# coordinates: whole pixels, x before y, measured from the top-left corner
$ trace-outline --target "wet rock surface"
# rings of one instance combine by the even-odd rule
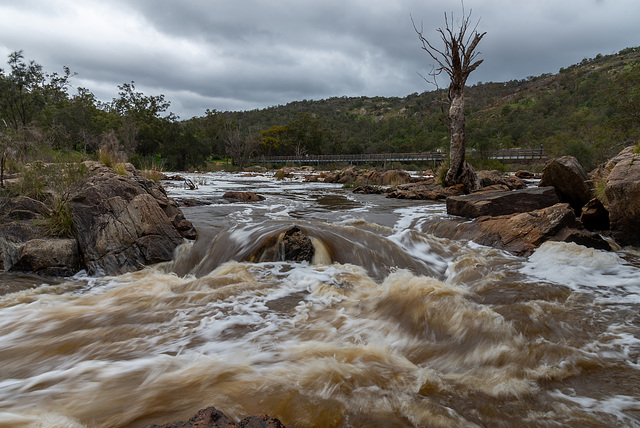
[[[161,425],[152,425],[151,428],[286,428],[278,419],[266,415],[252,416],[243,419],[236,424],[223,413],[214,407],[209,407],[201,410],[195,415],[187,421],[174,422]]]
[[[489,216],[478,217],[471,222],[463,225],[458,233],[457,239],[469,239],[479,244],[489,246],[507,251],[519,256],[528,256],[543,243],[550,240],[554,241],[571,242],[597,249],[610,250],[609,244],[598,234],[585,230],[581,223],[577,221],[574,213],[570,205],[561,203],[543,209],[527,212],[493,217]]]
[[[311,262],[313,258],[315,251],[311,238],[296,225],[284,232],[268,237],[258,249],[248,258],[250,262],[271,262],[282,261],[305,262]]]

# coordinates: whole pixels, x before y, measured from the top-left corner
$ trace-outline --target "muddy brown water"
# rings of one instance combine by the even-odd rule
[[[199,230],[199,240],[179,248],[174,261],[116,277],[77,276],[60,280],[2,273],[0,281],[0,427],[138,427],[187,419],[203,407],[214,405],[236,421],[248,415],[266,413],[296,427],[501,427],[524,426],[615,427],[640,426],[640,253],[630,248],[608,253],[570,244],[548,243],[527,258],[442,237],[466,220],[446,216],[442,202],[391,200],[379,195],[355,195],[338,185],[273,180],[270,176],[242,177],[221,173],[190,176],[199,188],[192,191],[166,184],[170,196],[202,199],[211,205],[183,209]],[[250,263],[243,261],[262,241],[295,225],[315,239],[316,257],[313,264],[280,262]],[[220,197],[227,190],[252,190],[268,198],[255,204],[227,204]]]

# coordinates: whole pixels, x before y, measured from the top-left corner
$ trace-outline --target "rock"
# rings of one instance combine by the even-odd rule
[[[254,202],[261,201],[265,199],[264,197],[253,192],[242,192],[230,191],[225,193],[222,197],[230,202]]]
[[[541,187],[550,186],[554,187],[561,202],[569,203],[574,210],[575,214],[579,216],[584,205],[592,199],[593,195],[593,186],[588,176],[575,157],[569,156],[564,156],[559,158],[555,158],[547,162],[544,168],[539,186]]]
[[[39,275],[46,276],[54,276],[58,277],[71,276],[76,273],[81,269],[81,262],[79,254],[77,241],[74,239],[31,239],[21,246],[17,261],[7,270],[11,271],[32,272]]]
[[[600,200],[596,198],[592,198],[582,209],[580,219],[586,229],[592,231],[601,230],[599,231],[609,230],[610,226],[609,213]]]
[[[617,157],[617,162],[608,176],[606,182],[605,194],[608,201],[609,216],[614,239],[622,245],[640,246],[640,155],[633,153],[634,147],[629,147],[621,152]]]
[[[355,167],[349,167],[338,171],[334,171],[327,174],[323,182],[332,183],[339,183],[341,184],[358,182],[358,177],[359,175]]]
[[[288,168],[282,168],[277,171],[276,172],[274,175],[278,180],[282,180],[286,178],[290,178],[294,176]]]
[[[45,231],[32,222],[20,221],[15,221],[0,225],[0,267],[5,270],[9,270],[18,262],[24,243],[32,239],[36,239],[45,235]]]
[[[522,179],[526,180],[533,179],[535,178],[535,174],[532,172],[524,170],[518,170],[514,175],[519,178]]]
[[[44,203],[25,196],[19,196],[15,198],[3,198],[0,204],[1,212],[7,217],[12,220],[24,220],[43,219],[46,217],[51,215],[51,211]]]
[[[496,191],[478,192],[467,195],[448,197],[446,201],[447,214],[473,218],[484,216],[498,216],[531,211],[540,209],[554,205],[560,202],[553,187],[540,187],[509,191]]]
[[[576,219],[573,211],[568,204],[559,203],[539,210],[495,217],[485,216],[474,219],[472,222],[463,225],[455,238],[460,239],[469,239],[479,244],[489,246],[507,251],[519,256],[527,256],[543,243],[549,240],[555,241],[572,242],[594,248],[606,250],[610,250],[610,245],[597,234],[586,231]]]
[[[353,190],[353,193],[362,194],[382,194],[389,193],[390,189],[384,187],[378,186],[366,185],[362,185],[357,187]]]
[[[297,227],[294,227],[286,231],[282,240],[282,245],[284,248],[284,260],[289,261],[302,262],[304,261],[311,262],[314,254],[314,248],[311,239]]]
[[[236,424],[220,411],[213,407],[209,407],[200,411],[186,422],[175,422],[162,425],[152,425],[151,428],[285,428],[285,426],[277,419],[264,415],[248,417]]]
[[[423,181],[415,183],[411,183],[397,186],[390,191],[387,195],[388,198],[423,200],[431,200],[444,199],[450,196],[462,195],[464,192],[464,186],[460,185],[445,188],[438,184],[434,178],[429,178]]]
[[[498,185],[502,185],[507,187],[511,190],[519,189],[523,189],[527,187],[525,183],[518,177],[510,176],[505,175],[496,170],[486,171],[485,169],[480,171],[476,171],[480,179],[480,183],[483,188],[490,186]]]
[[[162,187],[134,172],[126,176],[120,175],[112,169],[95,165],[89,165],[95,172],[77,186],[67,206],[74,222],[74,231],[85,267],[89,274],[115,274],[139,269],[148,264],[171,260],[175,248],[183,242],[183,238],[195,238],[195,231],[190,222],[186,220],[174,201],[168,198]]]
[[[311,240],[299,227],[295,226],[288,230],[277,235],[273,235],[266,238],[260,247],[248,257],[248,261],[253,262],[274,262],[278,261],[311,262],[315,253],[315,249]]]

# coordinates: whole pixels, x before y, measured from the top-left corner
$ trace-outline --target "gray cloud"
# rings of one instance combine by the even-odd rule
[[[134,80],[137,88],[148,94],[164,94],[172,103],[171,110],[184,118],[202,114],[206,108],[222,110],[251,109],[286,103],[294,100],[366,95],[400,96],[431,89],[417,73],[427,74],[433,61],[422,52],[410,20],[410,14],[423,25],[428,38],[436,39],[435,29],[444,25],[444,11],[459,16],[461,2],[450,0],[421,1],[333,0],[318,2],[291,0],[268,2],[258,0],[114,1],[107,3],[90,0],[75,2],[71,0],[9,2],[0,0],[0,54],[5,55],[14,50],[24,49],[26,57],[42,64],[47,71],[59,71],[64,64],[79,73],[75,84],[85,86],[106,102],[117,94],[117,85]],[[466,0],[465,7],[479,23],[479,31],[488,31],[479,48],[485,61],[471,77],[469,82],[510,80],[550,72],[600,53],[607,54],[638,44],[640,33],[635,20],[640,13],[640,3],[635,0],[575,0],[555,1]]]

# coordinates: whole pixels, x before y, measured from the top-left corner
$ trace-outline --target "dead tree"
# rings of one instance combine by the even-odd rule
[[[468,77],[484,60],[476,60],[479,53],[474,50],[486,33],[478,33],[477,26],[470,29],[470,21],[471,13],[465,16],[464,8],[462,18],[456,30],[453,15],[449,18],[445,12],[445,29],[438,28],[437,31],[445,47],[438,49],[425,37],[422,27],[418,30],[412,17],[413,26],[420,40],[422,47],[437,64],[431,74],[434,79],[444,71],[448,76],[450,81],[448,92],[449,107],[448,124],[450,135],[450,165],[443,182],[447,186],[463,184],[467,193],[480,187],[479,178],[472,166],[465,161],[465,147],[466,143],[465,124],[465,110],[464,89]]]

